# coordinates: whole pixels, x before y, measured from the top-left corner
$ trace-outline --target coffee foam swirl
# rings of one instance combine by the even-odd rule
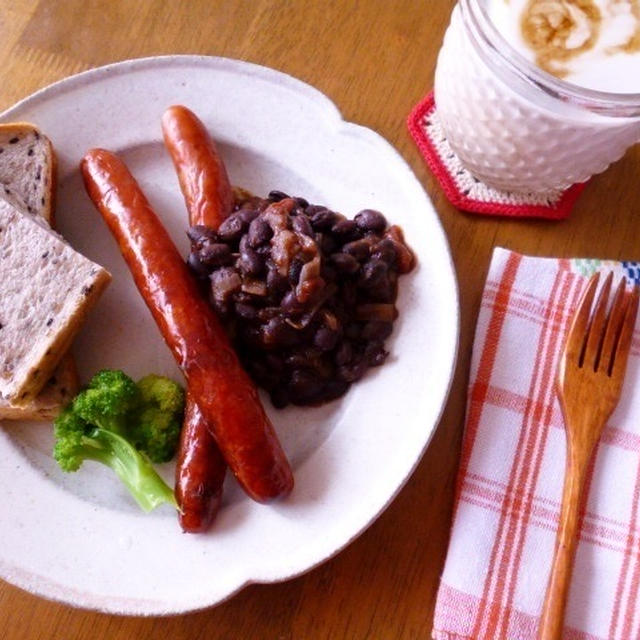
[[[592,0],[529,0],[522,15],[521,22],[521,30],[525,42],[534,52],[538,66],[561,77],[567,74],[562,63],[592,48],[598,38],[602,17],[599,9]]]
[[[521,15],[520,27],[523,40],[534,54],[536,63],[539,67],[561,78],[566,77],[570,70],[570,61],[596,48],[601,49],[602,56],[612,55],[616,53],[635,53],[640,51],[640,0],[610,0],[597,2],[593,0],[528,0]]]

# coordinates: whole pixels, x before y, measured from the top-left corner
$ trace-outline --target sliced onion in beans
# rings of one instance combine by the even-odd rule
[[[266,296],[268,292],[266,283],[262,280],[256,279],[249,279],[245,278],[242,283],[241,287],[242,291],[253,295],[262,296]]]
[[[396,261],[399,273],[404,274],[412,270],[415,264],[415,256],[404,240],[404,234],[401,228],[397,225],[393,225],[386,230],[385,235],[394,241],[397,254],[397,259]]]
[[[226,303],[232,293],[240,289],[242,285],[242,281],[239,274],[233,268],[222,268],[212,273],[211,278],[211,290],[215,301],[222,304]]]

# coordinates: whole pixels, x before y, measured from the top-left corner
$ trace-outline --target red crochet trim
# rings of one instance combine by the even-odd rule
[[[524,217],[534,217],[558,220],[564,219],[568,217],[578,197],[587,183],[578,183],[568,188],[554,205],[517,205],[494,202],[475,200],[464,195],[459,189],[446,167],[422,124],[424,117],[434,112],[436,107],[433,91],[425,96],[412,110],[407,120],[409,130],[420,151],[428,165],[443,189],[448,199],[454,206],[467,212],[497,216]]]

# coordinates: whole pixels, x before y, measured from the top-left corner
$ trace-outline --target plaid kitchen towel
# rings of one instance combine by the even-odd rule
[[[596,270],[613,270],[636,282],[640,281],[639,263],[525,257],[503,249],[495,249],[479,312],[472,359],[467,411],[451,540],[437,598],[433,634],[434,640],[534,640],[552,559],[559,515],[566,450],[563,420],[554,385],[557,362],[570,319],[589,276]],[[621,401],[605,427],[592,464],[563,636],[567,640],[640,639],[640,331],[637,325]]]

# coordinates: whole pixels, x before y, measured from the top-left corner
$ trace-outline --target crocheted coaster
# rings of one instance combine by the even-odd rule
[[[427,163],[442,187],[449,201],[456,207],[468,212],[498,216],[523,217],[534,217],[558,220],[568,217],[579,195],[587,183],[576,184],[563,191],[559,190],[542,193],[513,193],[492,188],[473,176],[463,165],[451,148],[442,128],[432,91],[412,110],[407,122],[410,132]]]

